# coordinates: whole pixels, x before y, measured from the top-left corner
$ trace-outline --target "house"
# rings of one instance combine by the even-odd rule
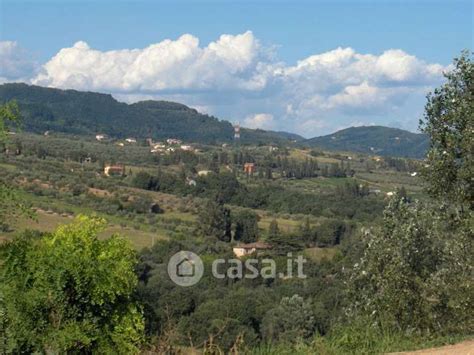
[[[132,143],[130,144],[134,143],[137,143],[137,140],[134,138],[127,138],[126,141],[128,143]]]
[[[182,145],[180,146],[181,150],[186,151],[191,151],[193,150],[192,146],[188,145]]]
[[[186,180],[186,184],[189,186],[196,186],[197,184],[195,180],[189,177],[187,177]]]
[[[253,163],[245,163],[244,166],[244,172],[248,175],[252,175],[255,171],[255,164]]]
[[[414,177],[417,176],[417,172],[412,172],[414,173],[410,173],[410,176]]]
[[[179,145],[183,142],[181,140],[173,138],[170,138],[166,140],[167,144],[172,145]]]
[[[125,166],[123,165],[109,165],[104,167],[104,174],[107,176],[124,176],[125,174]]]
[[[388,192],[387,191],[386,196],[390,197],[394,195],[394,192],[390,192],[392,191]]]
[[[255,242],[253,243],[236,245],[233,249],[234,255],[239,258],[245,256],[261,251],[267,250],[272,248],[272,246],[266,243],[262,242]]]
[[[153,148],[156,149],[163,149],[167,147],[163,144],[164,143],[159,142],[157,142],[153,144]]]
[[[206,176],[211,173],[213,172],[209,170],[201,170],[199,171],[198,172],[198,176]]]
[[[96,140],[101,141],[105,140],[107,139],[107,135],[103,134],[98,134],[95,136]]]

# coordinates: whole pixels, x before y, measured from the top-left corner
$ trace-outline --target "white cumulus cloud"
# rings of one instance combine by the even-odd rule
[[[306,57],[291,65],[279,61],[274,49],[263,46],[250,30],[237,35],[225,34],[206,45],[201,45],[198,38],[187,33],[176,39],[167,39],[143,48],[104,51],[92,48],[82,41],[61,50],[42,66],[39,72],[24,56],[15,42],[1,42],[0,47],[0,75],[5,82],[30,75],[26,80],[34,84],[53,87],[109,92],[122,101],[133,102],[143,98],[174,100],[199,108],[218,117],[235,121],[242,120],[247,127],[295,131],[306,136],[328,133],[336,128],[347,126],[354,122],[371,122],[378,124],[400,121],[400,125],[412,129],[416,127],[426,91],[441,82],[443,71],[447,68],[437,63],[429,63],[400,49],[388,49],[378,54],[357,52],[354,48],[340,48]]]
[[[259,82],[258,75],[259,52],[260,44],[251,31],[236,35],[222,35],[217,41],[209,43],[206,47],[200,47],[198,38],[188,34],[183,35],[176,40],[165,40],[142,49],[131,49],[107,51],[93,50],[86,42],[76,42],[73,47],[63,49],[44,65],[43,72],[34,79],[34,83],[47,86],[129,92],[154,92],[180,90],[248,90],[259,89],[264,83]]]

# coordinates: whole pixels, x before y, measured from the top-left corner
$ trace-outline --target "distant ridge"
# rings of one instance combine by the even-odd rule
[[[400,129],[381,126],[362,126],[347,128],[328,135],[313,138],[302,141],[300,144],[308,147],[317,147],[328,150],[349,151],[386,156],[391,156],[413,158],[420,158],[424,157],[429,145],[429,138],[424,134],[414,133]]]
[[[26,130],[41,133],[45,131],[52,131],[76,134],[94,135],[98,133],[103,133],[113,137],[121,138],[128,137],[145,138],[149,137],[159,139],[174,137],[189,141],[203,143],[230,143],[233,139],[233,128],[231,123],[206,114],[201,114],[196,110],[180,103],[150,100],[129,104],[119,102],[110,95],[92,92],[85,92],[74,90],[65,90],[28,85],[23,83],[7,83],[0,86],[0,103],[14,99],[19,103],[24,119],[24,126]],[[272,144],[287,143],[294,140],[304,140],[299,136],[294,134],[242,128],[241,142],[245,144]]]

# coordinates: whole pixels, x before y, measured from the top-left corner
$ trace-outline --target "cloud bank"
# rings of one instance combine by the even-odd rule
[[[175,40],[164,40],[144,48],[103,51],[92,48],[82,40],[67,48],[63,48],[46,63],[40,66],[29,60],[27,54],[14,42],[0,42],[0,81],[26,81],[37,85],[112,93],[118,99],[129,102],[155,98],[179,101],[232,121],[241,121],[245,127],[286,130],[310,136],[331,132],[336,129],[362,123],[385,124],[396,121],[402,128],[415,129],[427,90],[441,82],[443,71],[448,68],[436,63],[428,63],[399,49],[389,49],[379,54],[361,54],[350,48],[340,48],[306,57],[292,66],[279,61],[273,48],[264,47],[251,31],[236,35],[223,34],[215,41],[203,46],[195,36],[186,34]]]

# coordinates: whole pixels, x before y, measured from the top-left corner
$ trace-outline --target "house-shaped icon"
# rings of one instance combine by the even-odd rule
[[[193,277],[195,274],[195,265],[193,261],[187,258],[185,258],[179,262],[176,266],[176,275],[180,277]]]

